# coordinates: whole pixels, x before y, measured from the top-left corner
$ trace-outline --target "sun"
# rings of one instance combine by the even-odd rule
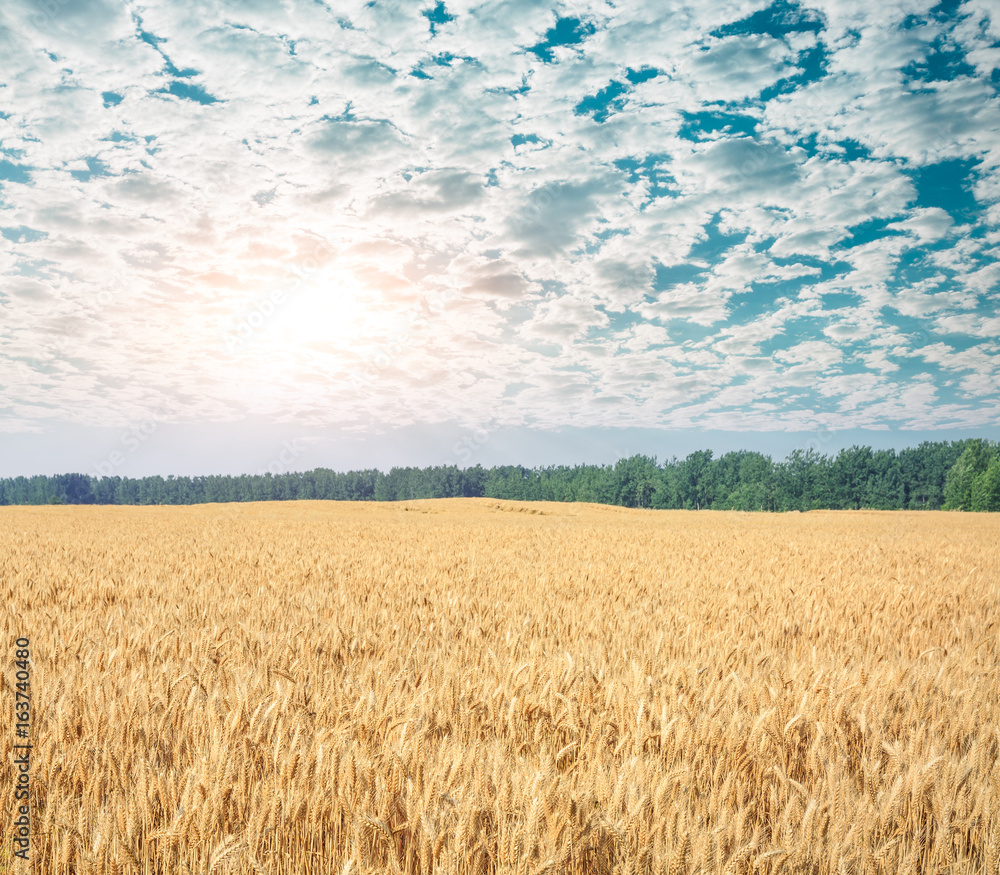
[[[342,269],[316,270],[284,293],[283,298],[276,307],[272,337],[281,346],[324,348],[345,346],[357,335],[365,316],[367,295],[364,288],[350,272]]]

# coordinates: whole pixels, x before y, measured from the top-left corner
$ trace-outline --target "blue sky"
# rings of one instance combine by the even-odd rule
[[[1000,17],[989,2],[588,2],[304,2],[160,3],[47,0],[0,6],[0,474],[102,469],[125,435],[153,424],[160,448],[114,464],[115,472],[253,470],[295,440],[302,466],[607,460],[631,450],[666,456],[701,446],[787,451],[801,445],[829,452],[853,442],[902,447],[926,438],[1000,434]]]

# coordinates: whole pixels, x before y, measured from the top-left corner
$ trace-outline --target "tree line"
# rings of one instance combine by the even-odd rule
[[[392,468],[387,474],[375,469],[338,472],[328,469],[276,474],[147,477],[91,476],[77,473],[0,479],[0,505],[78,504],[167,505],[306,499],[385,501],[463,496],[521,500],[578,501],[644,508],[779,511],[822,509],[947,509],[1000,512],[1000,445],[985,438],[946,442],[928,442],[896,452],[857,445],[829,457],[812,449],[795,451],[780,463],[759,452],[733,451],[717,457],[708,449],[658,464],[656,458],[638,454],[609,465],[564,465],[529,468],[515,465],[460,467],[454,465]]]

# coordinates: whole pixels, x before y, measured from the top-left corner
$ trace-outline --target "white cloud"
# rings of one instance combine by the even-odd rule
[[[822,370],[839,363],[843,358],[843,351],[838,347],[824,341],[806,341],[775,353],[775,358],[783,362],[787,362],[797,365],[803,365]]]
[[[919,416],[943,401],[933,385],[902,389],[892,348],[913,352],[913,343],[896,340],[890,316],[930,319],[935,329],[989,340],[998,330],[984,308],[1000,282],[994,247],[1000,207],[961,227],[941,206],[921,206],[912,167],[957,157],[981,159],[972,192],[983,205],[1000,204],[997,98],[990,84],[997,30],[987,5],[968,1],[956,23],[900,28],[907,15],[926,16],[928,2],[811,2],[800,11],[825,26],[817,35],[711,34],[766,7],[764,0],[693,4],[571,2],[554,9],[522,0],[447,3],[452,20],[431,30],[424,4],[137,3],[53,0],[51,15],[18,5],[0,8],[0,52],[7,60],[0,125],[0,225],[11,245],[0,251],[0,352],[5,404],[26,422],[58,416],[95,423],[250,414],[335,420],[355,426],[453,419],[547,423],[742,423],[763,428],[809,418],[785,393],[821,378],[828,396],[844,399],[848,361],[871,371],[839,411],[873,422]],[[910,81],[903,69],[949,39],[979,72],[931,83]],[[531,53],[560,16],[578,16],[589,28],[581,42],[553,49],[551,63]],[[812,49],[826,53],[825,75],[763,101],[762,91],[799,75]],[[959,387],[982,403],[993,353],[983,351]],[[577,106],[614,85],[620,92],[603,123]],[[861,300],[857,307],[822,310],[824,298],[848,292]],[[283,290],[288,307],[271,316],[263,303]],[[355,297],[338,311],[330,295],[345,288]],[[659,74],[635,85],[626,74],[643,68]],[[252,320],[248,337],[233,349],[231,335]],[[916,279],[903,274],[917,252],[921,260]],[[854,231],[884,222],[871,239]],[[784,347],[770,355],[763,346],[780,338]]]
[[[954,220],[946,211],[938,207],[913,209],[910,216],[902,221],[889,224],[886,229],[905,231],[915,235],[921,243],[936,242],[949,233],[954,228]]]

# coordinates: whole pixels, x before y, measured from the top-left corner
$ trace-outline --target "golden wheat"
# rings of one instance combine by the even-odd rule
[[[0,508],[0,588],[3,592],[3,712],[13,714],[14,638],[31,638],[33,873],[468,873],[896,873],[999,873],[1000,854],[1000,516],[932,513],[818,512],[796,515],[635,511],[618,508],[461,499],[398,504],[280,503],[170,508]],[[0,799],[13,811],[13,718],[3,721]],[[13,831],[4,826],[0,871],[10,868]]]

